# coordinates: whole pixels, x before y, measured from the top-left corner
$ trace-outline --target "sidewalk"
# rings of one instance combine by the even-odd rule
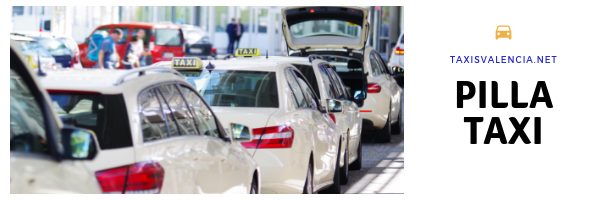
[[[394,194],[402,194],[405,192],[404,171],[404,153],[403,148],[404,142],[399,144],[399,149],[402,149],[402,151],[390,153],[386,158],[370,169],[365,176],[349,189],[346,192],[346,194],[375,194],[379,193]]]

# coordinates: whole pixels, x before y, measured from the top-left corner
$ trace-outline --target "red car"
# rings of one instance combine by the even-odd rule
[[[141,39],[144,43],[144,48],[150,51],[151,55],[146,57],[146,65],[162,61],[171,61],[173,57],[184,57],[184,39],[182,31],[179,26],[170,24],[148,23],[119,23],[100,26],[90,35],[104,31],[108,34],[112,32],[114,28],[118,28],[122,30],[123,36],[121,40],[116,43],[116,49],[118,54],[121,59],[124,58],[124,52],[131,39],[131,36],[136,34],[140,28],[145,30],[145,37]],[[80,58],[83,68],[91,68],[97,63],[88,59],[87,56],[89,40],[89,36],[87,37],[84,43],[78,45],[80,50]],[[121,63],[118,68],[123,69],[123,64]]]

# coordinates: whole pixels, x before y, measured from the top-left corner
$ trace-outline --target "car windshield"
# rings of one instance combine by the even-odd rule
[[[81,128],[92,130],[96,135],[101,149],[112,149],[132,146],[132,141],[128,117],[126,110],[125,103],[122,95],[81,94],[61,93],[51,93],[50,95],[54,109],[65,125],[69,125]]]
[[[29,55],[38,55],[41,57],[49,58],[53,56],[43,47],[38,43],[34,41],[21,41],[20,44],[21,50],[24,54]]]
[[[156,39],[155,44],[159,46],[181,46],[182,44],[182,40],[181,31],[177,29],[157,29],[156,32]]]
[[[74,50],[78,49],[77,43],[73,40],[68,38],[59,38],[57,39],[64,43],[66,47],[70,49],[72,51],[76,51]]]
[[[207,102],[212,106],[243,107],[279,107],[277,86],[275,72],[269,72],[246,71],[226,70],[212,70],[212,73],[205,70],[200,74],[193,75],[188,73],[181,73],[185,76],[187,76],[186,80],[194,86]]]
[[[195,29],[193,30],[188,30],[184,31],[185,33],[186,42],[191,44],[199,42],[206,34],[204,31]]]
[[[69,56],[72,54],[71,53],[68,47],[61,41],[56,39],[46,38],[41,38],[37,41],[53,56]]]
[[[498,28],[497,26],[497,31],[510,31],[510,28],[505,26],[499,26]]]
[[[300,38],[312,36],[316,36],[331,35],[348,37],[353,38],[359,38],[361,31],[361,25],[354,24],[346,21],[334,20],[310,20],[291,25],[290,27],[291,35],[295,38]]]

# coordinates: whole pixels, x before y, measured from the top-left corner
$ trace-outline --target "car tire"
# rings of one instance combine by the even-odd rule
[[[248,194],[258,194],[258,184],[254,178],[253,179],[250,190],[250,193]]]
[[[357,159],[352,163],[349,165],[349,169],[352,170],[360,170],[362,166],[362,141],[359,141],[359,145],[357,149],[357,153],[358,153]]]
[[[340,169],[339,165],[340,153],[341,148],[339,148],[338,151],[335,168],[333,180],[334,183],[329,187],[327,189],[323,190],[320,192],[318,193],[327,194],[339,194],[341,193],[340,180]]]
[[[313,167],[312,168],[312,164],[309,160],[309,164],[307,172],[307,176],[305,181],[305,185],[303,190],[303,194],[312,194],[314,193],[313,184],[313,175],[312,171]]]
[[[401,104],[400,109],[398,113],[398,120],[392,127],[392,134],[400,134],[402,129],[402,120],[401,116],[402,118],[401,112],[402,114],[402,106]]]
[[[381,143],[389,143],[391,140],[391,115],[388,115],[388,117],[387,121],[385,125],[382,129],[378,131],[375,138],[376,142]],[[391,110],[390,108],[390,112],[391,114]]]
[[[344,159],[344,165],[340,171],[340,183],[341,185],[345,185],[348,183],[349,177],[349,151],[346,147]]]

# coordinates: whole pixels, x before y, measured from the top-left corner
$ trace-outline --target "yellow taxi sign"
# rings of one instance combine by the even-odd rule
[[[172,59],[171,66],[174,69],[201,69],[203,64],[202,63],[201,59],[197,57],[177,57]]]
[[[359,25],[349,22],[346,23],[349,25],[353,26],[357,26]]]
[[[257,48],[238,48],[235,53],[235,56],[259,56],[261,55],[259,49]]]

